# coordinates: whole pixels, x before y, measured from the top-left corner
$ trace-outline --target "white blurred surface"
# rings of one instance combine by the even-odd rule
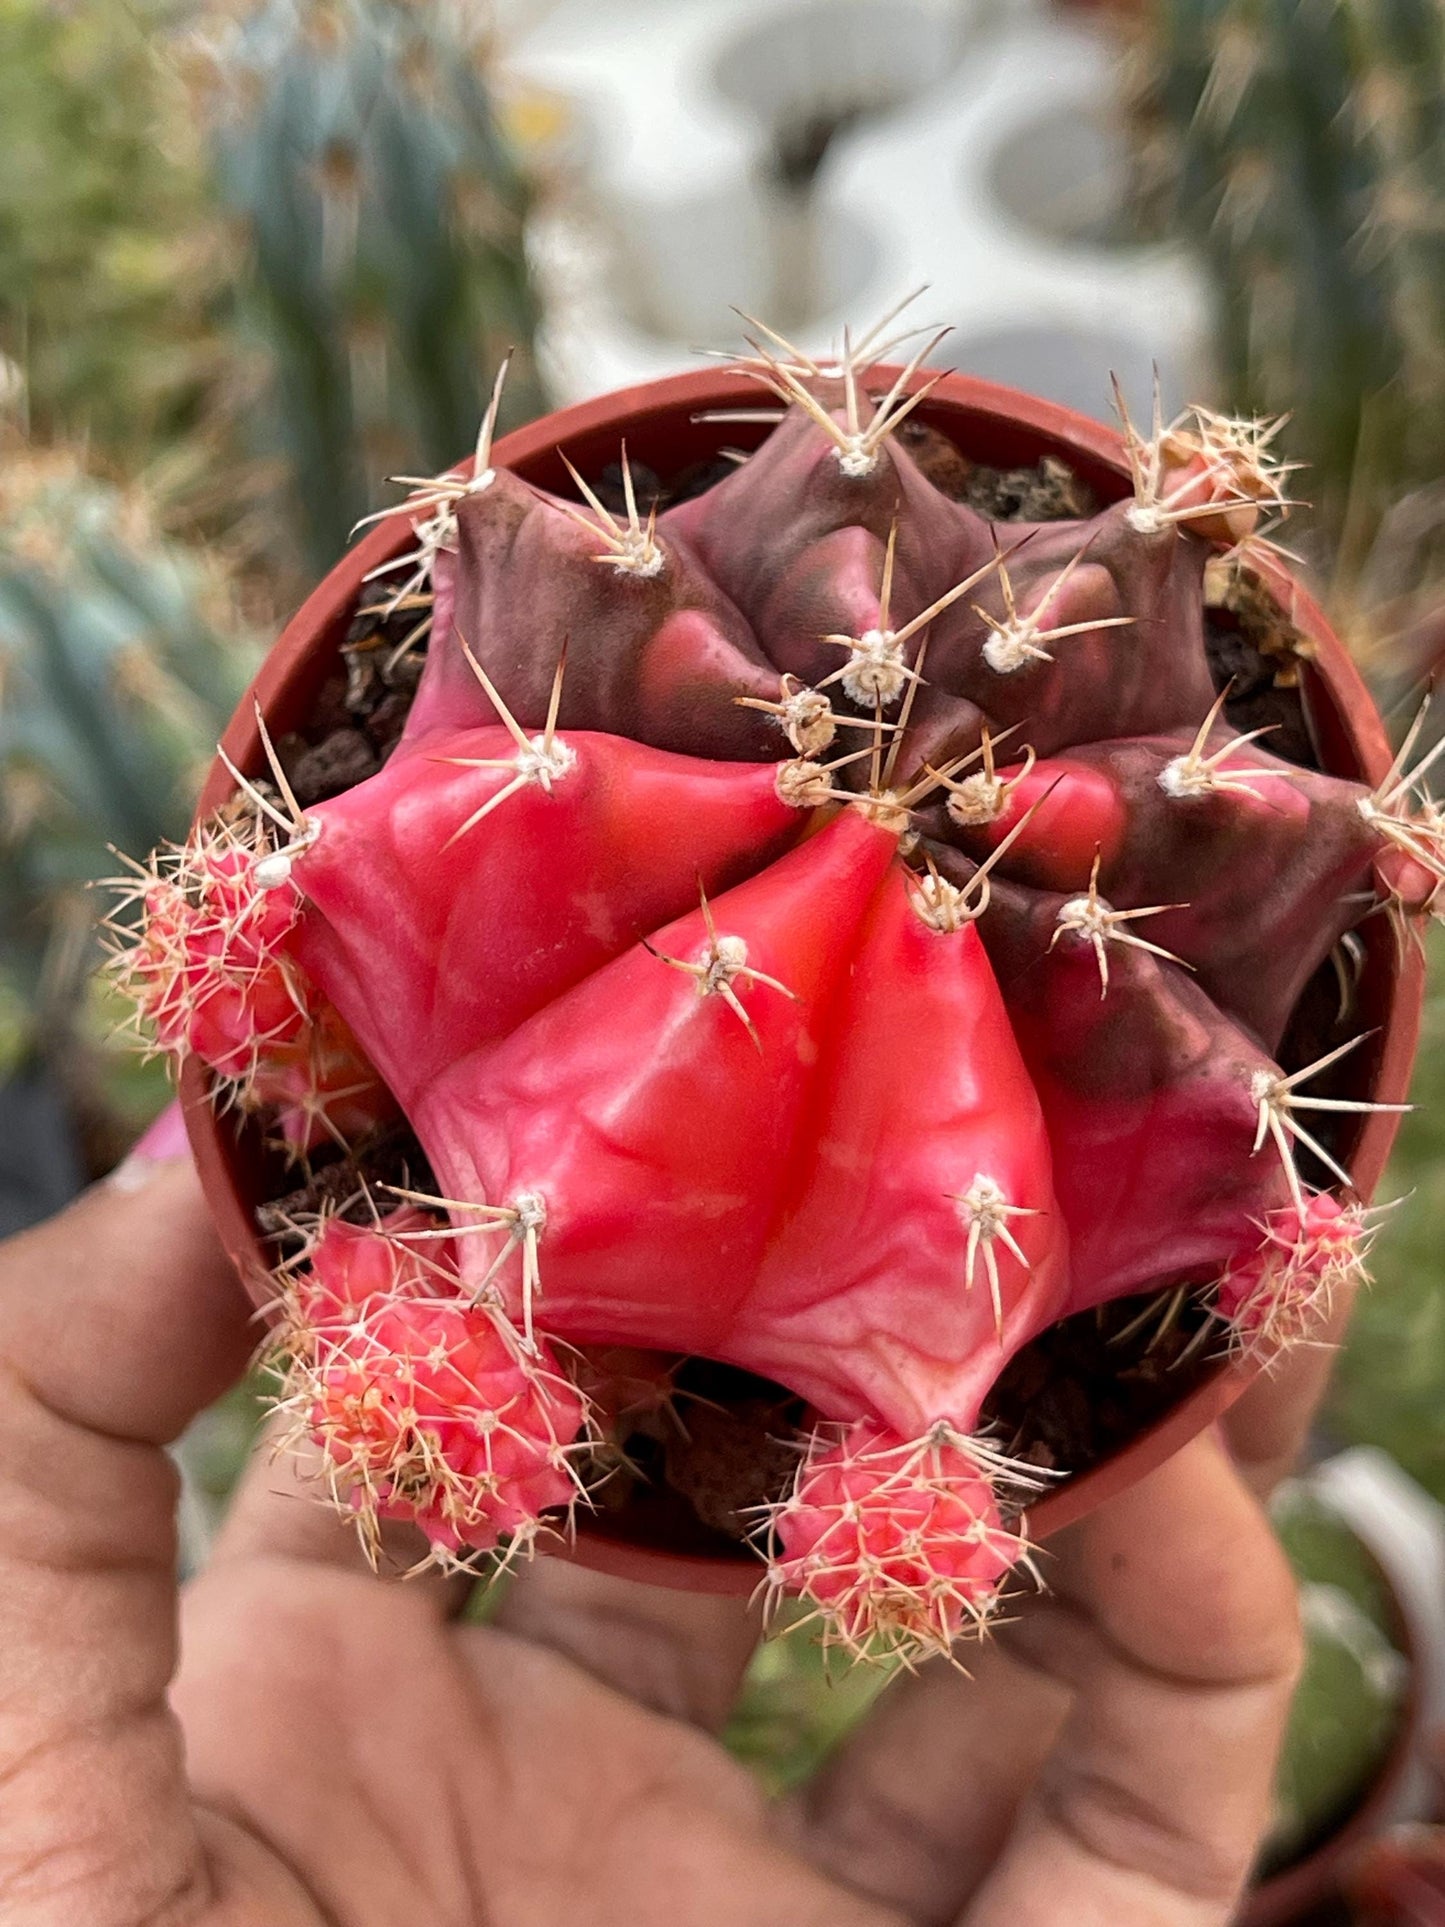
[[[564,401],[697,364],[697,349],[741,345],[734,305],[759,315],[816,352],[837,345],[844,322],[866,325],[912,287],[929,284],[916,316],[954,328],[934,359],[1107,416],[1110,371],[1120,375],[1132,407],[1144,411],[1157,362],[1168,407],[1209,395],[1204,280],[1183,250],[1121,241],[1125,154],[1116,98],[1116,48],[1103,32],[1031,0],[559,0],[540,10],[513,6],[508,62],[516,81],[563,97],[575,121],[573,182],[539,218],[534,244],[549,303],[544,353],[555,392]],[[809,193],[792,192],[779,177],[779,147],[797,147],[810,122],[857,110],[828,146]]]
[[[1327,1460],[1307,1474],[1307,1484],[1351,1526],[1388,1572],[1406,1612],[1416,1643],[1424,1730],[1445,1728],[1445,1511],[1384,1452],[1374,1447],[1355,1447]],[[1418,1762],[1402,1786],[1392,1819],[1406,1820],[1425,1817],[1435,1788],[1424,1762]]]

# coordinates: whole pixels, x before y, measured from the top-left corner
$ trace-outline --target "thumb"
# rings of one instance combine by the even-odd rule
[[[162,1448],[243,1369],[252,1340],[245,1294],[212,1235],[188,1158],[159,1156],[144,1142],[121,1172],[53,1221],[0,1246],[0,1785],[0,1912],[9,1927],[160,1919],[203,1880],[202,1861],[185,1791],[180,1741],[164,1700],[175,1658],[174,1473]]]
[[[173,1107],[162,1116],[110,1179],[94,1187],[66,1212],[0,1246],[0,1363],[57,1419],[125,1441],[169,1444],[195,1415],[240,1375],[255,1338],[245,1293],[214,1236]]]

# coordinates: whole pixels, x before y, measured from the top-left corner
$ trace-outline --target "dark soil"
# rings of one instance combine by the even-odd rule
[[[305,808],[339,794],[377,772],[399,740],[425,661],[426,636],[415,633],[427,614],[425,605],[409,604],[387,614],[384,598],[373,589],[353,618],[342,648],[343,663],[323,684],[305,728],[282,738],[276,748],[299,804]]]
[[[1238,576],[1223,585],[1205,611],[1206,648],[1216,689],[1231,691],[1225,708],[1228,721],[1241,733],[1267,728],[1270,732],[1265,744],[1272,754],[1307,767],[1320,767],[1301,699],[1299,669],[1305,650],[1304,640],[1272,598],[1248,577]]]
[[[597,1457],[596,1529],[639,1542],[702,1552],[728,1551],[757,1529],[755,1508],[783,1495],[791,1481],[808,1412],[783,1388],[729,1367],[691,1358],[680,1364],[673,1410],[648,1415]],[[1082,1472],[1131,1441],[1212,1370],[1220,1350],[1203,1297],[1165,1291],[1071,1318],[1043,1334],[1015,1357],[993,1390],[985,1415],[1000,1450],[1040,1470]],[[385,612],[385,595],[372,588],[351,622],[338,670],[324,683],[307,726],[277,745],[288,777],[303,808],[341,792],[378,771],[398,739],[425,661],[424,604]],[[1298,763],[1316,765],[1297,685],[1296,634],[1268,595],[1238,588],[1207,610],[1207,642],[1216,688],[1232,690],[1226,713],[1240,731],[1271,725],[1270,749]],[[898,437],[937,487],[995,520],[1045,520],[1089,516],[1100,506],[1094,492],[1055,456],[1005,471],[970,461],[946,436],[913,416]],[[434,1189],[427,1161],[404,1124],[352,1155],[317,1152],[306,1181],[258,1208],[257,1223],[281,1253],[296,1246],[290,1226],[324,1208],[366,1220],[385,1184]],[[1334,971],[1326,969],[1306,992],[1281,1055],[1286,1065],[1311,1061],[1340,1036],[1340,994]],[[735,463],[720,457],[665,478],[635,462],[631,477],[641,512],[701,495],[734,470]],[[625,508],[620,466],[612,464],[591,480],[599,498],[617,513]]]
[[[256,1209],[258,1227],[284,1256],[301,1242],[292,1228],[321,1212],[335,1212],[361,1223],[370,1221],[370,1199],[383,1211],[387,1204],[386,1185],[435,1193],[435,1181],[428,1162],[410,1127],[400,1123],[347,1157],[336,1150],[313,1154],[308,1180]]]
[[[972,461],[943,433],[914,415],[899,426],[895,436],[929,480],[943,493],[997,522],[1028,522],[1086,518],[1096,513],[1100,505],[1097,495],[1062,459],[1048,454],[1032,465],[1002,470]]]
[[[733,472],[737,464],[725,457],[692,463],[673,475],[664,483],[651,468],[639,463],[629,463],[635,500],[640,514],[644,518],[655,505],[659,514],[668,508],[701,495]],[[609,463],[590,484],[608,511],[620,516],[626,513],[626,496],[620,463]]]
[[[1223,1351],[1207,1306],[1197,1294],[1176,1302],[1176,1294],[1166,1292],[1120,1301],[1066,1320],[1042,1334],[1012,1360],[991,1393],[983,1415],[994,1426],[999,1445],[1009,1456],[1044,1470],[1080,1473],[1129,1442],[1206,1377]]]

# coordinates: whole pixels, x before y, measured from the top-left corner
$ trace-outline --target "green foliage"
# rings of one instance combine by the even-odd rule
[[[1395,1156],[1379,1195],[1401,1201],[1387,1217],[1371,1261],[1376,1283],[1358,1301],[1348,1340],[1338,1362],[1329,1416],[1334,1427],[1350,1441],[1380,1445],[1440,1501],[1445,1502],[1445,1248],[1440,1231],[1445,1224],[1445,982],[1445,930],[1432,930],[1428,947],[1434,990],[1427,1000],[1421,1046],[1412,1093],[1416,1109],[1403,1120]]]
[[[1445,472],[1445,16],[1436,0],[1163,0],[1140,15],[1134,119],[1146,198],[1158,217],[1195,235],[1213,272],[1218,302],[1219,339],[1229,402],[1250,412],[1293,413],[1289,452],[1311,464],[1307,486],[1326,528],[1337,535],[1349,515],[1352,536],[1366,541],[1396,496]]]
[[[267,0],[209,42],[208,76],[217,191],[247,243],[244,315],[271,372],[270,433],[291,468],[295,511],[310,567],[320,571],[341,552],[353,522],[375,504],[382,475],[395,467],[439,470],[455,460],[475,434],[497,359],[509,346],[529,350],[536,318],[522,244],[529,192],[498,127],[485,78],[486,47],[465,8],[390,0]],[[513,412],[536,406],[524,365],[509,397]]]
[[[522,242],[530,192],[495,118],[477,10],[436,0],[265,0],[253,9],[183,0],[0,1],[0,402],[39,442],[81,441],[124,474],[146,473],[165,489],[170,524],[197,528],[261,563],[289,601],[297,559],[313,575],[334,561],[391,469],[447,466],[471,442],[501,352],[522,350],[508,405],[515,420],[537,407],[529,356],[536,316]]]
[[[788,1636],[769,1640],[756,1649],[725,1737],[728,1748],[754,1772],[769,1793],[780,1794],[804,1782],[866,1713],[895,1671],[893,1662],[857,1665],[836,1652],[830,1660],[813,1628],[797,1628]],[[802,1618],[806,1609],[788,1604],[780,1612],[779,1631]]]
[[[197,419],[216,355],[208,318],[215,280],[201,176],[187,153],[178,84],[154,54],[155,38],[172,11],[166,0],[58,6],[51,0],[0,0],[0,109],[4,162],[0,170],[0,356],[0,380],[38,438],[77,437],[120,462],[139,463]]]
[[[1347,1816],[1383,1763],[1395,1733],[1408,1665],[1394,1645],[1388,1595],[1377,1567],[1349,1527],[1300,1484],[1282,1488],[1273,1508],[1274,1522],[1300,1582],[1306,1656],[1276,1777],[1274,1822],[1262,1857],[1266,1868],[1286,1865]]]
[[[194,1422],[185,1436],[185,1470],[211,1521],[218,1523],[259,1440],[262,1428],[279,1390],[279,1383],[270,1372],[256,1367]]]
[[[70,1023],[93,957],[89,929],[95,911],[82,886],[117,867],[107,845],[142,851],[184,832],[198,775],[248,678],[252,654],[229,639],[227,600],[196,555],[156,534],[139,496],[87,475],[73,458],[14,447],[0,452],[0,970],[38,1020]]]

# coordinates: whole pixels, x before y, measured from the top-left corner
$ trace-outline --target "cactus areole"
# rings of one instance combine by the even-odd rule
[[[1445,873],[1436,810],[1385,734],[1343,652],[1265,539],[1283,493],[1267,430],[1207,415],[1120,432],[970,379],[868,362],[866,342],[831,364],[773,346],[727,373],[679,377],[566,411],[497,443],[387,512],[289,626],[229,731],[186,848],[161,854],[134,886],[144,913],[118,964],[160,1043],[183,1059],[192,1138],[228,1245],[275,1308],[296,1435],[373,1548],[384,1520],[415,1522],[434,1562],[479,1563],[547,1538],[651,1579],[796,1593],[850,1650],[937,1651],[987,1616],[1036,1536],[1157,1462],[1292,1340],[1311,1335],[1363,1258],[1369,1200],[1405,1093],[1421,988],[1415,931]],[[1200,1338],[1188,1396],[1081,1480],[987,1414],[1010,1359],[1065,1320],[1102,1319],[1126,1299],[1145,1317],[1191,1309]],[[638,1411],[704,1428],[717,1403],[676,1392],[696,1360],[795,1402],[731,1557],[654,1544],[634,1555],[609,1489]],[[289,782],[286,738],[313,718],[359,608],[385,614],[394,661],[422,662],[399,735],[374,774],[310,801]],[[1100,506],[1053,520],[988,519],[960,476],[1060,461]],[[1242,679],[1228,586],[1247,580],[1278,614],[1274,652]],[[265,1240],[256,1212],[328,1169],[343,1175]],[[382,1182],[365,1148],[401,1122],[414,1159]]]

